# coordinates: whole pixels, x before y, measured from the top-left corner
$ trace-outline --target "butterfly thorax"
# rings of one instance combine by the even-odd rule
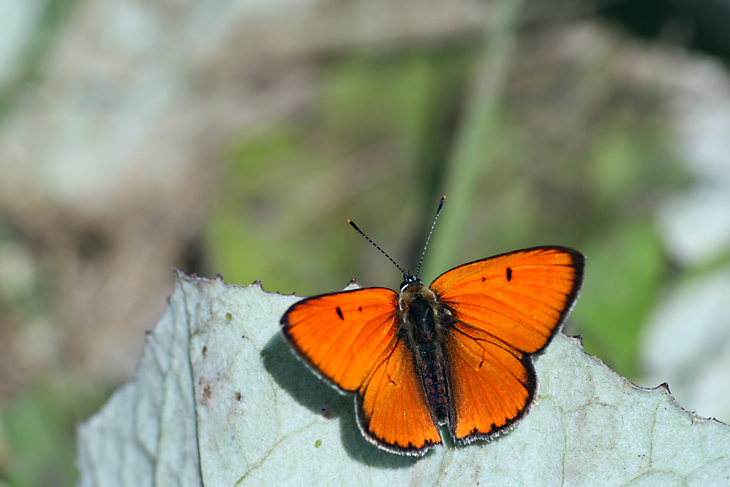
[[[408,342],[413,353],[414,363],[434,418],[438,424],[447,424],[449,415],[448,406],[447,357],[445,346],[446,330],[454,323],[449,309],[440,303],[436,294],[419,280],[416,279],[410,282],[406,281],[401,291],[398,308],[399,328],[399,335]]]

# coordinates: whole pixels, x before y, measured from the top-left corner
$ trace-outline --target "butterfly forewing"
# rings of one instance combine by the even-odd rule
[[[584,259],[583,255],[573,250],[562,247],[539,247],[510,253],[462,265],[441,275],[430,285],[441,301],[453,311],[457,320],[471,329],[470,335],[476,338],[501,342],[521,352],[534,353],[544,348],[557,330],[572,306],[582,282]]]
[[[395,314],[397,303],[397,295],[394,291],[383,288],[367,288],[328,294],[305,299],[292,306],[282,319],[283,333],[301,357],[325,378],[343,390],[353,392],[359,390],[375,369],[396,346],[396,333]]]

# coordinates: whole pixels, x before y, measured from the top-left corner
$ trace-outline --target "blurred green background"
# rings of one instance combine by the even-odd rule
[[[723,27],[730,19],[730,9],[724,1],[448,1],[280,0],[276,2],[157,2],[57,0],[0,3],[0,486],[74,485],[75,426],[97,410],[112,391],[132,377],[146,336],[163,311],[174,284],[173,268],[246,286],[259,278],[267,291],[311,295],[341,289],[354,277],[362,286],[398,286],[399,271],[346,224],[349,217],[403,267],[414,270],[440,197],[448,195],[420,276],[427,282],[457,264],[516,249],[549,244],[572,246],[587,255],[586,281],[564,332],[583,335],[586,350],[635,383],[649,388],[667,381],[682,407],[730,421],[730,263],[730,40]]]

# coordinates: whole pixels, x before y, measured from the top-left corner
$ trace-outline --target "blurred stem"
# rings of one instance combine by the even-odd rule
[[[524,0],[494,0],[491,4],[491,10],[485,43],[471,90],[466,101],[465,113],[455,138],[455,142],[447,164],[443,189],[447,199],[442,220],[434,233],[428,256],[424,263],[423,277],[426,282],[452,266],[458,255],[468,221],[485,168],[491,162],[492,156],[490,149],[494,146],[502,91],[507,76],[516,39],[516,26]]]

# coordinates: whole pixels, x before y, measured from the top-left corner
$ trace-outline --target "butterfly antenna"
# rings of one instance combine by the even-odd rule
[[[434,219],[430,230],[427,239],[426,243],[423,250],[415,277],[417,277],[420,271],[421,266],[424,259],[425,253],[436,223],[442,209],[446,196],[443,196],[440,202]]]
[[[407,274],[394,260],[363,232],[359,229],[353,221],[348,219],[348,223],[361,235],[380,251],[383,255],[389,259],[401,272],[405,280]]]

